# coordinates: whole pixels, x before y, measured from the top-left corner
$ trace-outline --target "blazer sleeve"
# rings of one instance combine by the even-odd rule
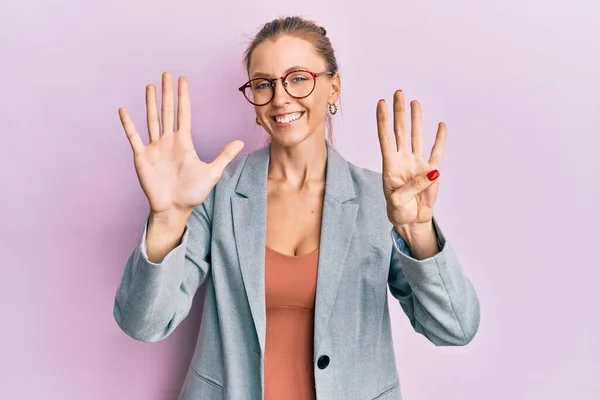
[[[434,216],[433,222],[438,236],[439,253],[427,259],[421,260],[414,259],[399,234],[392,228],[393,247],[388,282],[391,294],[398,300],[403,310],[408,317],[415,331],[425,336],[429,341],[438,346],[459,346],[468,344],[474,337],[479,327],[480,317],[480,306],[478,296],[472,284],[463,271],[460,262],[447,241]]]
[[[113,315],[119,327],[129,336],[142,342],[156,342],[169,336],[188,314],[191,308],[194,294],[206,279],[210,269],[211,215],[211,204],[214,190],[206,201],[194,209],[188,220],[179,245],[170,251],[159,264],[149,261],[146,250],[147,220],[137,244],[127,260],[122,278],[115,297]]]

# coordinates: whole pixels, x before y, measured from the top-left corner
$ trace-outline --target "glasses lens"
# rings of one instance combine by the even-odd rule
[[[254,79],[249,82],[250,86],[245,88],[245,94],[249,101],[253,103],[260,104],[266,104],[271,100],[273,92],[273,84],[268,79]]]
[[[314,89],[315,81],[313,77],[310,73],[303,71],[295,71],[288,74],[285,80],[286,82],[286,89],[289,94],[294,97],[302,98],[308,96],[312,91]]]

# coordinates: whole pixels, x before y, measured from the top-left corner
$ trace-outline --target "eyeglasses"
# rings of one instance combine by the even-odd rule
[[[335,75],[330,71],[325,71],[317,74],[307,70],[296,70],[290,72],[284,76],[279,78],[256,78],[252,79],[240,87],[239,90],[250,103],[257,106],[262,106],[271,102],[275,94],[275,88],[277,80],[281,79],[285,91],[292,97],[298,99],[306,98],[313,92],[316,85],[316,78],[323,75]]]

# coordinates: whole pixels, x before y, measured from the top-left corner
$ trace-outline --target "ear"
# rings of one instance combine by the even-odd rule
[[[340,75],[337,73],[332,77],[331,82],[331,91],[328,99],[328,103],[331,104],[335,104],[337,101],[341,93],[341,79]]]

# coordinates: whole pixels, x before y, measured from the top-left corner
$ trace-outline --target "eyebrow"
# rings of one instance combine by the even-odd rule
[[[289,68],[285,71],[284,75],[294,70],[310,70],[306,66],[296,65]],[[267,78],[271,77],[271,75],[263,72],[255,72],[252,76],[251,78],[254,79],[254,78],[263,77]]]

